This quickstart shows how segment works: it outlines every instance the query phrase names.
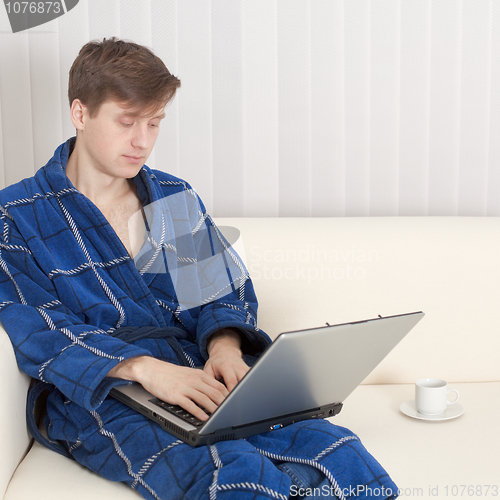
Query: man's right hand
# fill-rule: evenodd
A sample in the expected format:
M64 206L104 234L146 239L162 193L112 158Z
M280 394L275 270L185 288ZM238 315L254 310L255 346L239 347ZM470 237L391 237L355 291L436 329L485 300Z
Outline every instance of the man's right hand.
M225 386L202 370L176 365L146 356L140 356L123 361L112 369L107 376L138 382L149 392L156 397L168 403L180 406L202 421L206 420L208 416L199 406L205 408L209 413L213 413L229 393Z

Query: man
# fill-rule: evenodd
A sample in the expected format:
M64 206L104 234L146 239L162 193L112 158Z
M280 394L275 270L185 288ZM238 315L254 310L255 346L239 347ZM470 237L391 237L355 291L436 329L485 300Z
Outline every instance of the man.
M159 125L180 82L150 50L135 44L113 39L85 44L71 69L69 84L70 116L78 134L59 147L52 158L36 175L0 192L0 209L3 228L0 244L0 319L12 341L20 368L38 382L28 397L29 412L42 391L48 391L45 424L49 442L31 424L32 433L47 445L71 457L110 480L126 482L148 499L199 498L305 498L316 488L324 496L350 497L360 492L385 491L390 498L398 491L382 467L371 457L353 433L322 420L302 422L268 434L195 449L183 443L146 418L107 395L112 387L135 380L160 399L179 405L205 421L249 369L245 361L261 354L271 339L256 326L257 300L250 280L238 257L230 253L222 273L193 275L188 264L202 262L210 248L214 257L217 247L227 250L227 244L187 182L144 166L158 135ZM218 285L222 275L225 286Z

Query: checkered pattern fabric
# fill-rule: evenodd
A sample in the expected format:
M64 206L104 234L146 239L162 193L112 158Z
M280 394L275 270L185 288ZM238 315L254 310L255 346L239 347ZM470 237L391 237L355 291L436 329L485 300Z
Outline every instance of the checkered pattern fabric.
M107 395L112 386L125 382L105 377L112 367L131 356L146 355L176 363L181 361L169 342L156 336L125 343L116 333L119 328L172 329L188 365L203 364L207 358L206 343L212 333L224 327L239 328L248 354L258 355L270 342L269 337L256 327L257 302L251 282L242 263L231 251L234 266L226 265L231 290L188 309L179 304L172 276L168 271L168 252L176 252L179 262L184 257L175 246L176 234L180 233L192 259L200 250L199 237L219 238L217 229L189 184L173 176L144 167L135 179L139 196L145 206L181 193L196 199L198 204L178 203L161 211L162 238L148 235L150 254L141 256L141 266L131 259L115 232L95 205L75 189L64 172L75 139L70 139L56 150L53 158L36 175L0 191L0 320L11 338L20 368L33 378L48 383L52 389L47 402L47 429L50 439L61 443L76 460L110 480L126 482L148 499L206 498L288 498L291 479L274 465L287 461L307 463L321 470L328 478L340 498L352 497L352 486L369 485L396 491L396 487L382 468L367 452L357 437L345 429L320 421L297 424L265 435L198 448L183 444L152 422ZM159 261L158 272L144 271L144 263ZM227 248L225 240L220 236L219 244Z

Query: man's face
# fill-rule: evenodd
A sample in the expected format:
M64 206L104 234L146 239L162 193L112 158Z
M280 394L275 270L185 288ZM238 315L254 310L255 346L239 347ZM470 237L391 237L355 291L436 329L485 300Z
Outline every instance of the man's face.
M88 113L88 109L84 107L82 125L78 132L77 142L86 164L85 168L114 177L123 178L132 178L138 173L150 155L158 135L160 122L165 116L163 108L145 116L140 115L123 105L109 99L101 105L97 114L92 118Z

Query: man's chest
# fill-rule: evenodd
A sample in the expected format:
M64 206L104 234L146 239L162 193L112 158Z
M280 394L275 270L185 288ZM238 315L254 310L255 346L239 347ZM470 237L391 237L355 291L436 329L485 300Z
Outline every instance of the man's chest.
M130 256L134 257L137 253L142 245L145 233L145 228L143 212L139 201L134 200L121 203L117 203L109 206L100 207L101 211L125 247Z

